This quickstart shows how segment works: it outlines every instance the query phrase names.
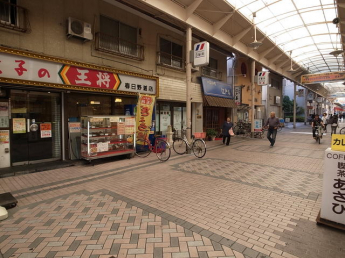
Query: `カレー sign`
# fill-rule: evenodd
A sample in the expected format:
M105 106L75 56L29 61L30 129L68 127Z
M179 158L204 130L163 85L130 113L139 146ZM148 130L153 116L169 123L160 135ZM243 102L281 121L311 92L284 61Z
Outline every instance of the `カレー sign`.
M52 137L51 123L44 123L40 124L41 139L42 138L48 138Z
M345 135L339 134L332 134L332 136L331 149L335 151L345 151Z

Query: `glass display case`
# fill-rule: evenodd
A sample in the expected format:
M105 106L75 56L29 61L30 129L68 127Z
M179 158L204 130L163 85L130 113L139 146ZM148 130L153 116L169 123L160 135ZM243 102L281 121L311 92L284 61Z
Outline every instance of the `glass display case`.
M83 116L81 119L81 154L82 158L89 160L126 154L133 158L135 151L135 116Z

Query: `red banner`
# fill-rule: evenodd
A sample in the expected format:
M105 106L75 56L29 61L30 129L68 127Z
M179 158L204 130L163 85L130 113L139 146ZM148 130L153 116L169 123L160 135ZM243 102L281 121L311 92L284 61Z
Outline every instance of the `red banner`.
M117 74L108 72L95 70L72 66L64 65L59 73L62 80L65 84L81 86L85 87L89 87L107 89L116 90L120 83L120 81Z

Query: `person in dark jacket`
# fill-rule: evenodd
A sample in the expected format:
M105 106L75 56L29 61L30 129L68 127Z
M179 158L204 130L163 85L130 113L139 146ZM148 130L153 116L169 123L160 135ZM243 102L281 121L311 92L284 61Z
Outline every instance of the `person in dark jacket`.
M224 145L225 143L225 139L226 141L226 145L228 146L230 142L231 134L230 136L229 131L233 126L233 122L232 124L231 120L229 116L227 119L228 120L224 122L222 127L223 143Z
M333 115L333 116L330 122L331 124L331 136L333 133L336 134L336 131L339 126L338 116L337 115Z
M273 147L275 143L276 139L277 132L277 128L280 126L280 122L278 118L276 117L275 116L275 112L271 112L270 115L270 116L267 120L264 126L268 129L267 136L267 138L270 142L270 147Z

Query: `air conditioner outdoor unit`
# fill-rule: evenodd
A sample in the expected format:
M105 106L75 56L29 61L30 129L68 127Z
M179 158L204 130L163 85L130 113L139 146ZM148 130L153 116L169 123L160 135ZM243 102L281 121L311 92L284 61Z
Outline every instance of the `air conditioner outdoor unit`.
M87 40L92 40L93 38L93 36L91 28L91 24L69 17L68 20L68 29L67 36L70 37L72 36L81 38Z

